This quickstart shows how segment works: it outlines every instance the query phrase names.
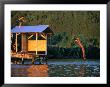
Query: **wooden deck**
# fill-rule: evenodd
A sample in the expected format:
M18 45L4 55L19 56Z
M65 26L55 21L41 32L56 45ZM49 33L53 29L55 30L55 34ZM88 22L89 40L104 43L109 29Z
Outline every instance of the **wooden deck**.
M31 59L36 57L36 55L31 53L11 53L11 57L14 58L20 58Z
M25 59L31 59L33 65L34 64L35 64L36 61L40 62L39 63L39 64L43 64L44 60L45 61L47 65L47 62L46 55L37 55L33 53L11 53L11 60L12 64L21 64L19 63L24 64ZM39 60L36 59L37 57L38 59ZM19 58L20 60L21 61L18 60ZM17 59L17 60L16 61L16 59Z

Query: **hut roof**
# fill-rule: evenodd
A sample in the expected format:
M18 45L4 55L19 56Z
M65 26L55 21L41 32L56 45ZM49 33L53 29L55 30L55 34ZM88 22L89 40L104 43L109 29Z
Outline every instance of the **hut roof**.
M14 27L11 31L11 33L26 33L35 32L39 32L42 33L40 32L49 33L53 33L53 32L49 27L49 25L38 25L36 26L19 26L21 27L18 26Z

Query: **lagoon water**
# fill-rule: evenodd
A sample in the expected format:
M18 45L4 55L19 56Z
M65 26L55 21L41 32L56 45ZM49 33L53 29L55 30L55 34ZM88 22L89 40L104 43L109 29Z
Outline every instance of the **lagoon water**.
M79 61L62 61L64 60L60 61L51 61L53 60L47 62L49 63L47 64L38 65L36 61L36 64L34 65L32 65L31 62L28 61L27 63L26 61L24 65L20 64L11 64L11 76L14 77L99 77L100 75L100 62L99 60L95 60Z

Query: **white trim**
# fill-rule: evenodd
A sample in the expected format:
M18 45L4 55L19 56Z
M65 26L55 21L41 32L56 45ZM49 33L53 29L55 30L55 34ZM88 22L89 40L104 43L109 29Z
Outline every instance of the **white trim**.
M106 11L107 5L105 4L94 4L96 5L90 4L85 4L81 5L77 4L54 4L52 5L48 4L42 5L44 4L5 4L5 8L4 6L5 12L4 10L5 18L5 50L5 56L4 54L5 60L4 58L5 64L5 69L4 73L5 77L5 84L25 84L23 83L30 84L57 84L61 83L66 84L106 84L107 82L107 50L106 52L107 46L107 36L106 38L107 30L106 32L107 28L106 21L107 20L106 16L107 12ZM11 16L11 11L15 11L13 10L20 11L39 11L43 10L56 11L56 10L59 11L100 11L100 50L100 77L11 77L11 63L9 62L11 58L10 57L10 36L11 36L10 34L11 30L10 32L11 22L10 24Z

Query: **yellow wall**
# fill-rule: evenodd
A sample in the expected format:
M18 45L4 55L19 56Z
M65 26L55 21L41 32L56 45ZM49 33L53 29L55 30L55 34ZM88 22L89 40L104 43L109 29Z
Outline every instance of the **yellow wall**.
M46 44L46 40L37 40L37 51L46 51L46 47L47 49Z
M28 51L36 51L36 49L37 45L36 40L28 40Z
M35 50L40 51L46 51L47 47L46 42L46 40L36 40L38 41L34 40L28 40L28 51L37 51Z

